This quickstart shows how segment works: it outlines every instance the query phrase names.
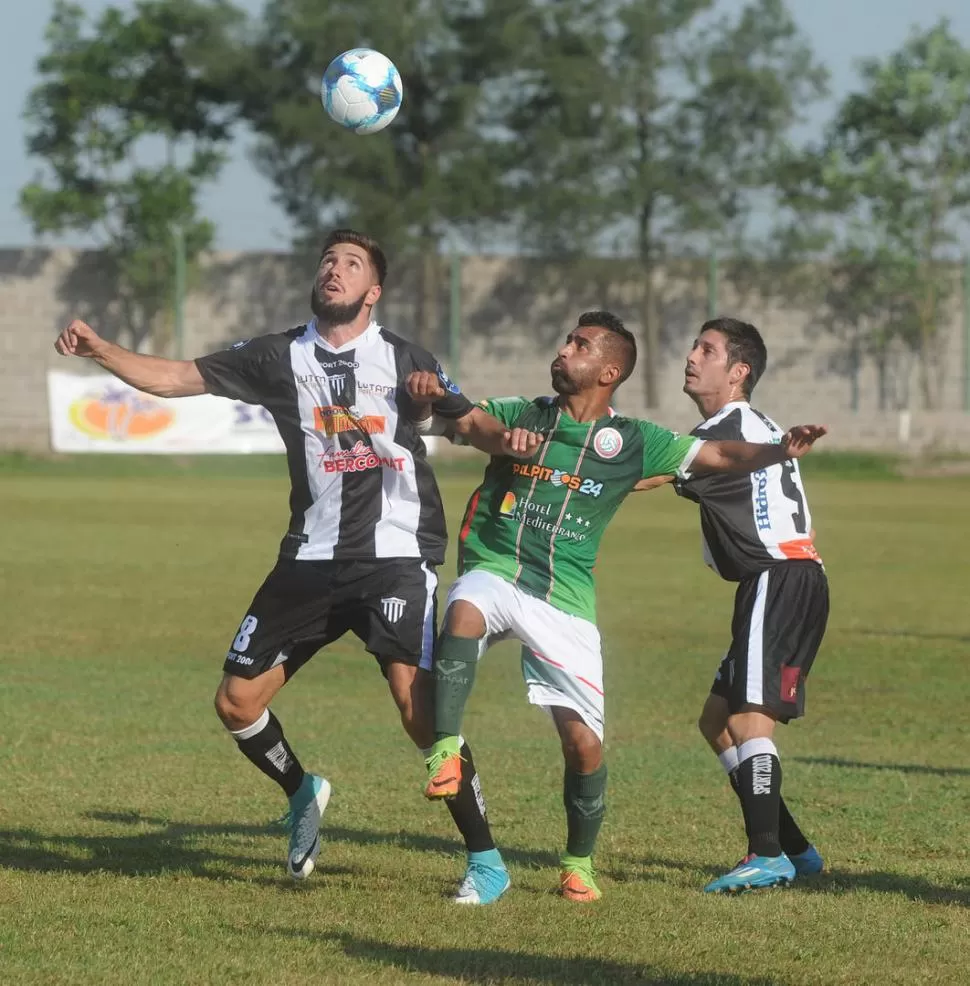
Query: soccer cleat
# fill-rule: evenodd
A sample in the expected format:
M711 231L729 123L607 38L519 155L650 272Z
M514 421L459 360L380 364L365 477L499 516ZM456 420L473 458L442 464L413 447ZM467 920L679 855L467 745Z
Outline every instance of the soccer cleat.
M467 905L482 905L491 903L499 899L510 886L510 877L497 849L486 851L468 853L468 864L464 877L453 903Z
M580 857L563 854L560 859L560 893L565 899L576 902L591 902L599 899L603 895L595 881L595 873L593 868L591 856Z
M789 856L790 860L794 867L796 876L801 877L816 875L822 872L824 865L824 861L817 849L814 845L810 845L805 851L799 854Z
M290 808L286 821L290 834L287 868L289 875L295 880L304 880L313 872L320 849L319 828L331 794L331 786L326 779L307 773L299 789L290 799Z
M460 742L458 736L449 736L435 742L431 749L430 755L425 760L429 779L424 792L426 798L433 800L455 798L459 792L461 780L461 767Z
M751 890L790 885L796 876L795 867L785 854L775 857L757 856L750 853L730 871L704 887L705 893L740 893Z

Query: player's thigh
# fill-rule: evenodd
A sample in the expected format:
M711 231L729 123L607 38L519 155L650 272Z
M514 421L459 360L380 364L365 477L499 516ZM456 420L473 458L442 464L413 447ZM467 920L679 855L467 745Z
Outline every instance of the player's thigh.
M349 626L364 644L367 651L377 659L386 678L391 664L396 663L427 670L431 668L437 629L437 576L433 567L418 559L389 559L369 565L369 571L355 590L355 599L347 601L346 610Z
M451 618L453 613L466 607L470 607L481 616L481 624L471 615L463 621L463 626L482 631L482 652L489 645L510 636L517 636L513 626L518 607L518 595L520 591L511 583L489 572L474 570L463 575L451 585L447 599L445 625L450 631L459 629Z
M814 562L793 561L776 566L741 584L736 598L732 642L728 657L728 701L733 715L751 708L765 711L778 721L785 722L804 714L806 682L824 633L828 616L828 590L824 571Z
M523 594L520 617L515 626L516 635L522 640L522 670L531 703L547 709L562 708L574 710L601 742L604 734L604 696L602 651L599 631L594 623L561 611L542 600Z
M267 577L253 598L232 639L223 667L226 676L253 680L259 678L271 669L282 668L284 679L288 680L320 647L341 635L345 630L340 613L334 606L334 573L325 563L281 559Z

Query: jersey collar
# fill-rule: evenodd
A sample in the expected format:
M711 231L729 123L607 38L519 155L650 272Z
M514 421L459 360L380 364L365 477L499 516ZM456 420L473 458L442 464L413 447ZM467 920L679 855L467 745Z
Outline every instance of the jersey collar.
M340 347L334 347L321 336L318 330L316 315L307 324L307 329L311 333L315 343L328 352L337 354L358 348L371 343L375 340L381 330L381 325L372 319L367 327L362 333Z
M750 407L750 402L743 400L729 401L707 419L706 418L704 424L709 424L725 416L733 410L739 408L745 408Z

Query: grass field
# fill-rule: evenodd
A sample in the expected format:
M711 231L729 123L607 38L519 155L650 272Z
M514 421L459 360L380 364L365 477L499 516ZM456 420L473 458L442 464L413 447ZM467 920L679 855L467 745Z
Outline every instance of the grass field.
M0 686L0 984L565 984L712 986L968 983L970 930L970 479L898 480L877 466L846 478L824 460L806 470L809 495L834 594L831 626L809 686L808 717L780 733L787 800L827 859L828 873L789 889L729 899L705 897L699 888L744 852L736 799L693 725L726 640L732 591L700 564L695 509L666 490L629 500L606 537L598 568L601 623L606 644L610 800L598 856L605 897L597 906L570 906L554 896L556 858L564 839L559 748L547 718L524 703L515 647L507 643L487 654L465 723L486 788L495 833L510 865L514 888L493 908L459 909L449 903L463 863L447 812L421 799L422 766L404 741L382 680L356 641L347 638L316 658L273 704L302 760L335 784L319 871L303 888L289 885L283 869L285 838L266 823L284 810L283 798L238 754L212 712L211 701L229 639L272 560L285 520L286 483L277 460L77 460L0 459L0 616L3 674ZM477 474L461 465L441 472L452 528Z

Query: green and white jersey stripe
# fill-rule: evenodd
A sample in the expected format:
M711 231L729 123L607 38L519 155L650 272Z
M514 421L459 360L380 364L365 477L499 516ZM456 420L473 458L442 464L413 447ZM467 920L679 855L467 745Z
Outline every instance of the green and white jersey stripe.
M460 574L479 568L497 575L569 613L595 622L595 594L592 572L603 532L619 506L640 479L660 475L676 475L689 465L701 443L693 437L683 437L647 421L611 414L592 422L576 422L551 397L529 399L517 397L482 401L480 406L510 427L521 427L543 434L544 442L530 461L494 456L486 469L483 481L470 499L461 528L459 566Z

